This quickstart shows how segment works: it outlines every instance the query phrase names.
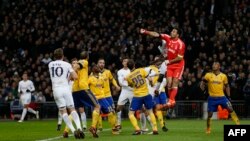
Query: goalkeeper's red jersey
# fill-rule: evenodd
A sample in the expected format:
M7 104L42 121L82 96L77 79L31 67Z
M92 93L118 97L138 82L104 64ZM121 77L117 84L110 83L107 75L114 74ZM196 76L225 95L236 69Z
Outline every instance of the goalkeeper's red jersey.
M171 37L169 35L165 34L161 34L161 38L166 41L167 54L167 58L169 61L174 59L178 56L180 56L184 57L185 50L185 46L184 42L180 39L179 38L177 39L171 39ZM170 64L169 63L168 67L183 67L185 63L183 58L181 61L176 63Z

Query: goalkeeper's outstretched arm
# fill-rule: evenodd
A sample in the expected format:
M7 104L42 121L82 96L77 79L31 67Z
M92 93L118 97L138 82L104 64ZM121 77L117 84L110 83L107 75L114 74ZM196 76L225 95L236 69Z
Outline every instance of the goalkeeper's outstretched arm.
M149 31L145 29L140 29L140 33L143 34L149 35L155 37L160 37L160 34L156 32L152 31Z

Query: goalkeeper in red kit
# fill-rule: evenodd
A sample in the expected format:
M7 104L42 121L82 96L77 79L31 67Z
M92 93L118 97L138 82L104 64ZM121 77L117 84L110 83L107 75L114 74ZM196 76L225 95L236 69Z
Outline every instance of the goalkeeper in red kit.
M171 35L165 34L161 34L153 31L149 31L145 29L140 29L140 33L142 34L149 35L151 36L160 38L162 40L166 41L166 43L165 47L167 51L165 56L167 56L165 62L167 66L167 72L164 73L166 74L162 74L159 77L158 82L161 82L164 76L165 75L167 78L167 83L169 100L165 106L163 107L171 108L175 106L175 98L177 94L178 88L178 83L182 76L185 64L184 58L185 50L185 45L183 41L179 38L181 34L181 32L179 28L173 28L170 34Z

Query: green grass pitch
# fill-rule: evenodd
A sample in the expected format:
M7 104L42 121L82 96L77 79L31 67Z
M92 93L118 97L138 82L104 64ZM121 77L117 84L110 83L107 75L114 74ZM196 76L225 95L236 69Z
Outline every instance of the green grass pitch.
M106 121L103 121L104 131L100 132L98 139L92 137L92 135L88 132L85 133L85 139L82 140L95 141L99 140L104 141L223 141L223 125L227 124L233 124L232 120L212 120L212 131L210 135L205 134L205 130L206 120L183 119L179 120L180 119L172 119L170 120L166 120L169 131L167 132L163 132L159 128L159 135L151 135L145 134L137 136L132 136L133 128L129 120L123 120L122 123L123 127L122 132L118 135L112 135L111 132L110 127ZM57 124L57 120L41 120L37 121L33 120L25 121L23 123L19 123L15 121L0 121L0 140L3 141L39 141L37 140L44 141L58 140L67 141L76 140L72 135L67 139L62 138L63 129L60 131L56 131ZM241 124L250 124L250 120L241 120ZM90 121L87 122L90 124Z

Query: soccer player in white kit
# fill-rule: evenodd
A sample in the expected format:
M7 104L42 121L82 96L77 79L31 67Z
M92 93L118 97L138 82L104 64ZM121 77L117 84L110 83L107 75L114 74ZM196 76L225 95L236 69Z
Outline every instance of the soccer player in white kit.
M21 94L20 99L20 100L23 105L23 109L21 117L19 121L17 122L23 122L24 119L27 113L27 111L32 113L35 114L37 119L39 119L39 112L34 110L33 109L29 107L29 105L31 101L31 92L35 91L35 88L33 82L30 80L28 80L28 76L27 73L24 73L22 76L23 80L20 81L18 87L18 92Z
M49 68L50 76L52 84L53 94L55 101L66 125L68 126L74 135L76 139L85 137L84 133L82 131L80 120L78 115L74 107L74 104L71 90L70 89L69 80L72 79L74 80L78 78L76 73L68 62L63 61L63 51L60 47L54 51L54 57L56 60L49 63ZM74 127L71 121L68 116L67 109L68 109L77 127L77 131Z
M121 129L122 125L121 127L121 120L122 110L124 107L124 106L127 102L131 103L133 97L133 93L132 88L128 86L128 82L125 79L126 76L130 73L130 69L127 66L128 58L123 58L122 62L123 68L118 71L117 73L119 85L121 86L121 91L118 101L116 110L117 114L117 128Z

